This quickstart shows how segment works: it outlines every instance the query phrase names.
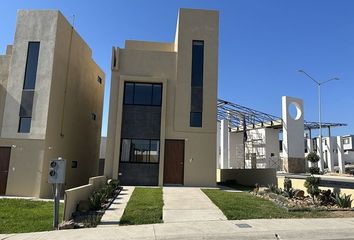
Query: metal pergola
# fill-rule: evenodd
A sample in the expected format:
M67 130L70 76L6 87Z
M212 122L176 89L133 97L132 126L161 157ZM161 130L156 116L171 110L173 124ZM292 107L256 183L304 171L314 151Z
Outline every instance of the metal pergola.
M219 122L223 119L228 119L229 121L231 130L236 132L245 130L242 128L246 127L246 130L264 128L270 128L281 129L283 124L282 118L269 114L246 107L242 106L238 104L227 101L218 98L217 105L217 118ZM304 121L304 129L310 131L314 129L319 129L319 122ZM328 128L330 133L330 128L335 127L347 126L347 124L341 123L321 123L322 128Z

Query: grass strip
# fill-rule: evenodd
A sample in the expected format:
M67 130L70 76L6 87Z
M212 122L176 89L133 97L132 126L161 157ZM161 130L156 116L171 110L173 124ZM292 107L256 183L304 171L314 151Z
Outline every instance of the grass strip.
M163 205L162 188L142 188L138 187L140 188L135 188L129 201L126 207L123 215L120 221L120 225L132 225L145 224L162 223L162 211Z
M11 233L17 233L32 232L53 230L53 202L37 201L32 200L16 199L0 199L0 234ZM59 220L61 220L63 216L63 205L61 202L60 207L60 216Z

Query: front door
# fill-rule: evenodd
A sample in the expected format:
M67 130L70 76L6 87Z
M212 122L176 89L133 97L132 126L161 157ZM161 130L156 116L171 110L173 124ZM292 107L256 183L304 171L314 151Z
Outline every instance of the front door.
M11 147L0 147L0 195L5 195L6 191L7 180L8 174L9 164L11 151Z
M184 144L185 144L184 140L165 140L165 145L164 168L164 184L181 185L183 185L184 169Z

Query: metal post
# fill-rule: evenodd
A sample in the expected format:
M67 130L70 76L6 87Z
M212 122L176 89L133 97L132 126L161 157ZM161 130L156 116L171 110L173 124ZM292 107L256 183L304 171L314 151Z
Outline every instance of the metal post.
M323 153L322 138L322 131L321 114L321 85L322 84L318 83L318 95L319 113L319 150L320 166L319 166L321 171L325 170L324 169Z
M318 96L319 114L319 150L318 148L319 152L320 156L319 155L320 161L320 170L324 170L323 154L322 145L322 133L321 114L321 91L320 87L324 84L334 80L339 80L339 77L330 78L330 79L321 82L316 80L303 70L298 70L298 71L304 74L314 82L317 84L318 88Z
M55 230L58 230L59 220L59 211L60 195L60 184L56 183L57 184L54 184L55 189L54 204L54 214L53 225Z

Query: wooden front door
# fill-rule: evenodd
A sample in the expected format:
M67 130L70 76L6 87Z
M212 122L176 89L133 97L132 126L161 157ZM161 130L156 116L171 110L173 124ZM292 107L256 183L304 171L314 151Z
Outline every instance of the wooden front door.
M0 147L0 195L5 195L6 191L7 180L8 176L9 164L11 151L11 147Z
M181 185L183 185L184 171L184 147L185 143L184 140L165 140L165 145L164 168L164 184Z

